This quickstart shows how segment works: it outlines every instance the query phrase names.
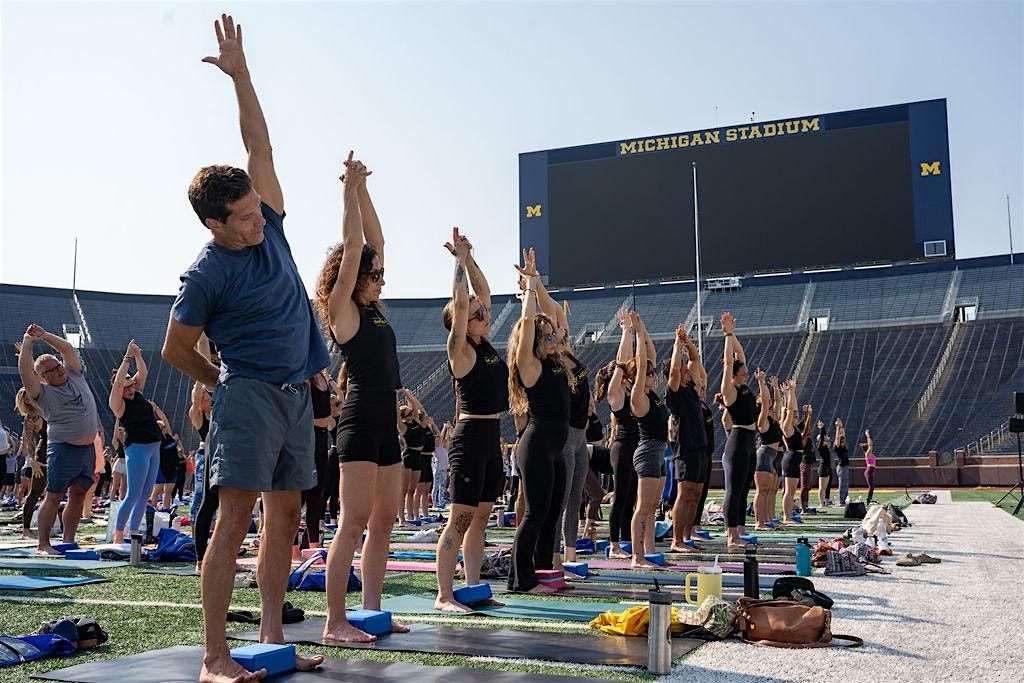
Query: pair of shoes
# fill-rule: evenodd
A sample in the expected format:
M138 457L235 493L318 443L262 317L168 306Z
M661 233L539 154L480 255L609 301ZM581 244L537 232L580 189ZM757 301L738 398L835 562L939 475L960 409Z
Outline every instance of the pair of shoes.
M916 559L919 563L924 564L936 564L941 563L941 559L930 556L923 552L915 555L911 554L910 556Z

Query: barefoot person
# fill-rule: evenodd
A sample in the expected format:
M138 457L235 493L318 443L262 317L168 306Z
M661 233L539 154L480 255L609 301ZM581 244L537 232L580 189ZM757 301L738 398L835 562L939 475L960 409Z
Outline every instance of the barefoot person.
M37 403L47 426L47 492L38 515L38 554L59 555L50 542L50 532L61 501L66 493L68 501L62 516L63 542L73 542L81 517L80 513L87 492L94 483L95 456L94 441L100 425L94 397L85 377L83 367L75 349L68 341L46 331L38 325L30 324L25 332L19 357L19 374L28 397ZM62 361L51 354L44 354L33 360L33 344L38 341L46 343L60 354Z
M538 290L542 285L537 269L535 253L532 249L524 253L524 267L515 267L526 280L520 317L513 328L508 343L509 399L511 410L518 415L529 413L529 420L516 450L516 464L520 471L522 495L525 499L524 515L520 517L512 550L512 560L508 589L517 592L550 593L555 591L540 583L536 574L537 569L552 569L558 519L565 488L565 466L562 451L568 435L572 377L557 353L558 329L554 320L538 311Z
M473 258L471 242L454 227L452 241L444 245L456 259L453 281L453 297L443 310L443 324L449 332L447 347L449 366L460 408L451 438L448 457L452 486L452 505L449 522L440 536L437 547L438 587L435 609L456 612L472 612L470 608L456 601L453 594L453 575L459 550L463 552L467 586L478 584L486 529L491 510L505 483L501 443L500 418L508 409L508 366L489 342L491 327L491 303L489 285ZM470 296L469 284L475 293Z
M189 199L201 222L213 235L181 279L182 285L172 309L162 356L180 371L214 391L208 449L210 485L219 491L219 519L204 560L201 580L205 633L205 655L199 679L203 683L220 683L257 680L267 672L248 672L231 659L225 635L226 615L231 598L237 555L250 523L252 509L261 492L264 510L263 535L256 572L261 596L260 641L266 643L283 643L282 608L290 565L290 549L298 527L301 491L314 485L312 413L307 379L328 365L328 354L283 230L284 200L274 167L267 126L246 65L241 30L227 14L215 24L220 56L204 58L232 78L239 106L242 139L248 153L248 172L228 166L209 166L199 170L188 191ZM220 353L221 371L195 348L204 330ZM323 657L296 657L296 667L302 671L317 667Z
M398 511L402 473L396 392L406 399L412 409L420 407L413 394L401 388L395 333L382 311L380 296L384 283L384 241L382 229L365 183L370 171L350 154L345 164L343 198L342 243L331 248L316 284L315 304L334 341L340 346L347 374L347 391L339 419L336 446L340 463L340 526L330 548L327 563L327 618L323 640L369 642L376 638L351 625L345 617L347 586L353 556L365 529L361 558L363 608L379 611L391 531ZM394 621L392 631L406 632L408 628Z

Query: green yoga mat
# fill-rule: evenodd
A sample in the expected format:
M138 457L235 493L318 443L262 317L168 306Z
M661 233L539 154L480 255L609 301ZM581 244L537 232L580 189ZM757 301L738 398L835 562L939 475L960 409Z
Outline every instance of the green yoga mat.
M502 595L496 599L507 604L502 607L481 605L474 607L474 614L494 617L556 621L589 622L603 612L611 610L622 611L631 605L620 603L594 602L575 602L552 600L534 600L510 597ZM407 595L385 599L381 605L381 610L389 611L395 614L442 614L434 609L435 596Z
M45 559L46 558L0 558L0 569L40 569L61 571L107 569L128 566L129 562L88 560Z

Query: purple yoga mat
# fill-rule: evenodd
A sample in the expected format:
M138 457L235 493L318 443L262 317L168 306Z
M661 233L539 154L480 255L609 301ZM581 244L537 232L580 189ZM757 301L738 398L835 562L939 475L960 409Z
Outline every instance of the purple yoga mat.
M387 570L396 571L427 572L436 572L438 566L433 562L418 562L408 561L388 560L386 567ZM357 568L361 568L361 564L359 560L353 560L353 567Z
M606 569L613 570L630 569L630 562L626 560L585 560L591 569ZM689 562L685 563L666 564L662 569L668 571L679 571L696 572L700 566L711 566L713 562ZM776 574L786 572L795 572L795 565L785 564L775 564L759 563L759 573L768 574ZM743 573L743 562L725 562L719 564L724 573ZM642 571L647 571L650 569L645 567Z

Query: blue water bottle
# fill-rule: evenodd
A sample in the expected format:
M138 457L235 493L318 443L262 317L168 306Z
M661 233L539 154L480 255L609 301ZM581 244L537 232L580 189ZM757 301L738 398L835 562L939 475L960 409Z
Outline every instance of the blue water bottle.
M812 550L806 537L797 538L796 547L796 574L799 576L807 576L811 575L811 554Z

